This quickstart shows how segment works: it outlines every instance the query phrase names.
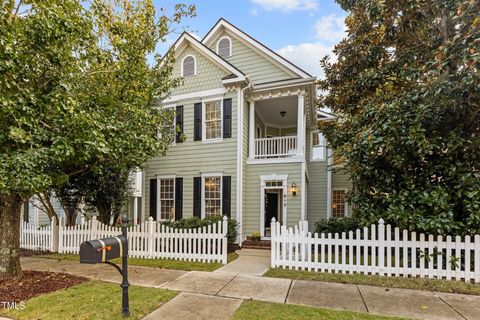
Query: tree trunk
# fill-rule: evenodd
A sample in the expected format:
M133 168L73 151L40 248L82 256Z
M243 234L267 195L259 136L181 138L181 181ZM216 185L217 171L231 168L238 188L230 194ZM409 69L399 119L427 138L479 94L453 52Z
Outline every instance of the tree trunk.
M0 193L0 280L12 277L21 276L22 273L19 256L20 246L20 216L22 204L22 199L20 195L12 193L13 194Z
M74 208L68 207L67 208L68 211L64 211L66 212L66 220L67 226L72 226L76 225L76 222L78 214L78 206Z
M111 214L112 210L110 205L105 202L97 201L96 206L95 206L99 214L97 218L101 222L108 225L110 224Z

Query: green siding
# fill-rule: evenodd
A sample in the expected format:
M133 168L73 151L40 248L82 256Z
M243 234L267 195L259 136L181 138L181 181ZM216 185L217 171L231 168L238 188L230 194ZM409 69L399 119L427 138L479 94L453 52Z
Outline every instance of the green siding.
M315 222L323 218L327 218L327 161L311 161L311 130L307 130L306 145L306 149L307 169L309 178L307 188L307 219L309 222L309 226L310 230L313 230Z
M219 88L223 88L222 79L229 74L212 61L211 59L207 57L202 53L189 45L178 57L174 64L173 77L181 77L181 63L183 58L188 55L193 55L196 59L196 75L184 78L183 79L183 84L172 90L172 95L178 95L201 91Z
M146 176L145 191L145 214L148 218L150 210L149 203L150 192L149 180L153 178L157 175L175 175L183 178L183 217L193 216L193 177L197 177L201 176L201 172L212 171L223 171L223 176L231 176L231 216L236 217L236 193L237 187L236 183L237 135L237 118L238 112L237 91L225 93L224 98L232 98L232 138L224 138L222 142L206 143L199 141L193 141L194 119L194 103L200 102L201 98L179 101L175 104L184 106L184 132L187 137L186 141L182 143L178 143L170 148L165 156L160 156L149 160L146 165L145 172Z
M229 32L224 31L212 40L210 47L216 53L217 40L224 36L228 36L232 41L232 56L225 59L228 61L239 69L249 77L252 83L256 84L289 79L295 78L299 78L298 76L294 76L293 73L289 73L272 62L254 49L249 47Z
M255 232L260 232L260 200L261 184L260 175L270 175L274 174L281 175L288 174L288 188L295 181L299 189L299 191L295 197L288 192L287 201L287 225L291 226L295 225L300 221L301 215L301 193L304 190L300 190L301 185L301 163L289 163L277 164L271 163L269 164L263 164L247 165L246 172L244 192L243 225L243 232L244 236L248 236Z

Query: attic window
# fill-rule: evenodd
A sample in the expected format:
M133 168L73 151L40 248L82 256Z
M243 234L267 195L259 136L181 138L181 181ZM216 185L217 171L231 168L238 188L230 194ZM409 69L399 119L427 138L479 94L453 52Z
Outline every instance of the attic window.
M182 76L185 77L192 76L196 75L196 62L195 57L191 55L188 55L184 57L182 61Z
M217 43L217 54L224 58L230 57L232 54L232 52L231 39L227 37L222 37Z

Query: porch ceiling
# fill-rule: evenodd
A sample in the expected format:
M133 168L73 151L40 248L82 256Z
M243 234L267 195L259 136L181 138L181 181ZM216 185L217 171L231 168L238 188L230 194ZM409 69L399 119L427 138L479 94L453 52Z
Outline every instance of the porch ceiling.
M267 125L277 127L297 127L297 117L298 113L297 106L297 96L289 96L287 97L276 98L258 101L255 104L255 108L257 113L260 117ZM283 111L287 112L283 118L281 112Z

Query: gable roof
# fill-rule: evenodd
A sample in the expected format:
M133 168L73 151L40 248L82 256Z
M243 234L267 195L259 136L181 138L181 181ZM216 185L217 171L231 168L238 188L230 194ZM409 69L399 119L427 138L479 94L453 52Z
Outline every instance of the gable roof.
M245 80L246 78L245 74L237 68L227 61L218 55L205 45L187 32L183 32L181 35L172 46L175 52L185 43L187 42L217 64L218 65L225 70L231 74L227 77L230 81L234 79L241 81Z
M206 44L210 39L216 35L218 31L222 29L222 27L230 31L251 45L269 58L278 63L292 72L303 78L313 78L310 74L284 58L266 46L238 28L223 18L220 18L214 26L210 30L205 36L202 40L202 44Z

